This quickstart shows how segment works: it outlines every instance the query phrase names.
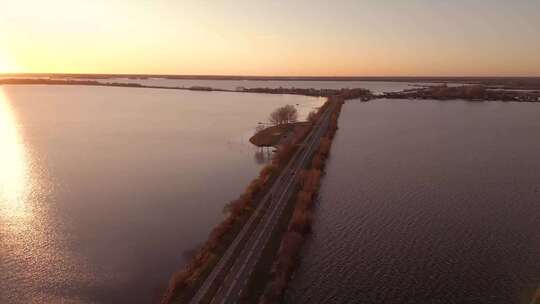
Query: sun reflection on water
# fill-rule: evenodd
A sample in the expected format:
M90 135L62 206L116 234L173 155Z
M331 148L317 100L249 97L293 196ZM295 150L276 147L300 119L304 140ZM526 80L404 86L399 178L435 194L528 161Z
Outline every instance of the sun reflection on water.
M80 271L79 262L65 250L65 245L58 241L58 220L53 220L46 203L51 197L52 187L47 174L43 169L30 143L21 127L21 118L16 115L25 109L8 96L9 89L0 87L0 277L0 303L52 303L63 302L65 298L59 299L55 288L66 281L75 279Z
M0 218L4 218L4 220L21 220L30 216L30 209L27 205L28 197L31 191L31 186L28 160L23 141L19 133L15 114L4 91L0 87Z

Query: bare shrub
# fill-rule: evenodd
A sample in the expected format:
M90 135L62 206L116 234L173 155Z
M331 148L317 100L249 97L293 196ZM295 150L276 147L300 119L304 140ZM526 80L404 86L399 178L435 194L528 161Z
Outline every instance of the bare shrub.
M299 251L304 240L303 236L299 232L290 231L285 234L282 240L279 251L279 256L277 265L276 269L276 273L282 272L285 273L290 270L292 270L295 265L294 261Z
M303 191L305 191L309 193L315 193L318 189L320 180L322 173L320 170L314 169L310 169L312 170L309 170L304 181Z
M274 165L270 164L263 167L263 168L260 172L259 176L262 178L273 175L277 170L277 167Z
M314 193L312 192L308 192L303 190L298 193L296 203L296 209L303 210L310 208L313 201Z
M316 111L312 111L308 114L307 119L307 121L311 123L311 124L315 124L318 120L320 116L318 112Z
M270 123L274 125L279 125L296 122L298 118L298 112L296 108L292 105L285 105L285 106L278 108L271 113L269 119Z
M277 166L281 167L285 166L290 158L294 153L296 149L297 148L293 145L289 144L284 144L279 147L275 153L273 159L273 164L277 165Z
M165 294L162 299L161 303L164 304L172 302L173 299L174 301L175 291L185 289L188 285L188 280L190 275L191 274L186 271L180 271L175 273L174 273L170 280L169 281L169 285Z
M294 212L289 225L289 231L294 231L302 234L306 234L311 231L312 215L307 209L302 210L297 208Z
M261 178L256 178L251 182L246 190L246 193L250 193L252 197L254 195L255 195L261 191L264 183L263 182Z
M316 154L312 160L311 165L311 167L316 169L320 170L322 169L324 165L324 161L322 157L318 154Z
M331 139L327 137L322 137L324 138L321 138L319 146L318 154L324 157L327 157L329 154L331 146Z
M274 265L272 281L266 289L262 301L264 303L278 303L282 296L292 273L297 264L297 257L304 241L303 237L299 232L290 231L286 232L281 242L277 259Z

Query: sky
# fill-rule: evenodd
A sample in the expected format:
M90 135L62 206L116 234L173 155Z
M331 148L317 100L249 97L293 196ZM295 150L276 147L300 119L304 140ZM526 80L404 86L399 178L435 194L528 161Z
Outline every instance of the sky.
M277 0L68 0L0 0L0 73L96 73L300 76L540 76L540 0L344 0L340 1L304 0L287 1Z

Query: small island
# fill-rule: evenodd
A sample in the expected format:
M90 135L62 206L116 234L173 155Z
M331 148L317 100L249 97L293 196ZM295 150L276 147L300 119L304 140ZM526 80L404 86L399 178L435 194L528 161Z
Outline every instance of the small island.
M263 123L256 128L256 133L248 140L257 147L274 147L292 142L296 138L298 138L305 134L310 128L312 124L316 119L316 112L314 111L310 113L306 122L298 122L298 112L294 105L285 105L285 106L278 108L270 114L269 121L270 126L266 128Z

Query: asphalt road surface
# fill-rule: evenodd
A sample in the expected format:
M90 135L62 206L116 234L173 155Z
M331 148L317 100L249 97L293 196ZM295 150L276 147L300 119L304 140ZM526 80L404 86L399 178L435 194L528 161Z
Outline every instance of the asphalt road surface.
M295 192L295 187L298 182L298 173L307 165L318 148L320 140L328 128L332 111L336 106L336 102L331 102L322 117L305 139L282 172L250 218L201 286L190 302L192 304L207 302L208 293L214 294L210 304L237 303L245 289L266 245L269 241L275 228L278 224L284 210L291 197ZM256 220L264 210L261 220Z

